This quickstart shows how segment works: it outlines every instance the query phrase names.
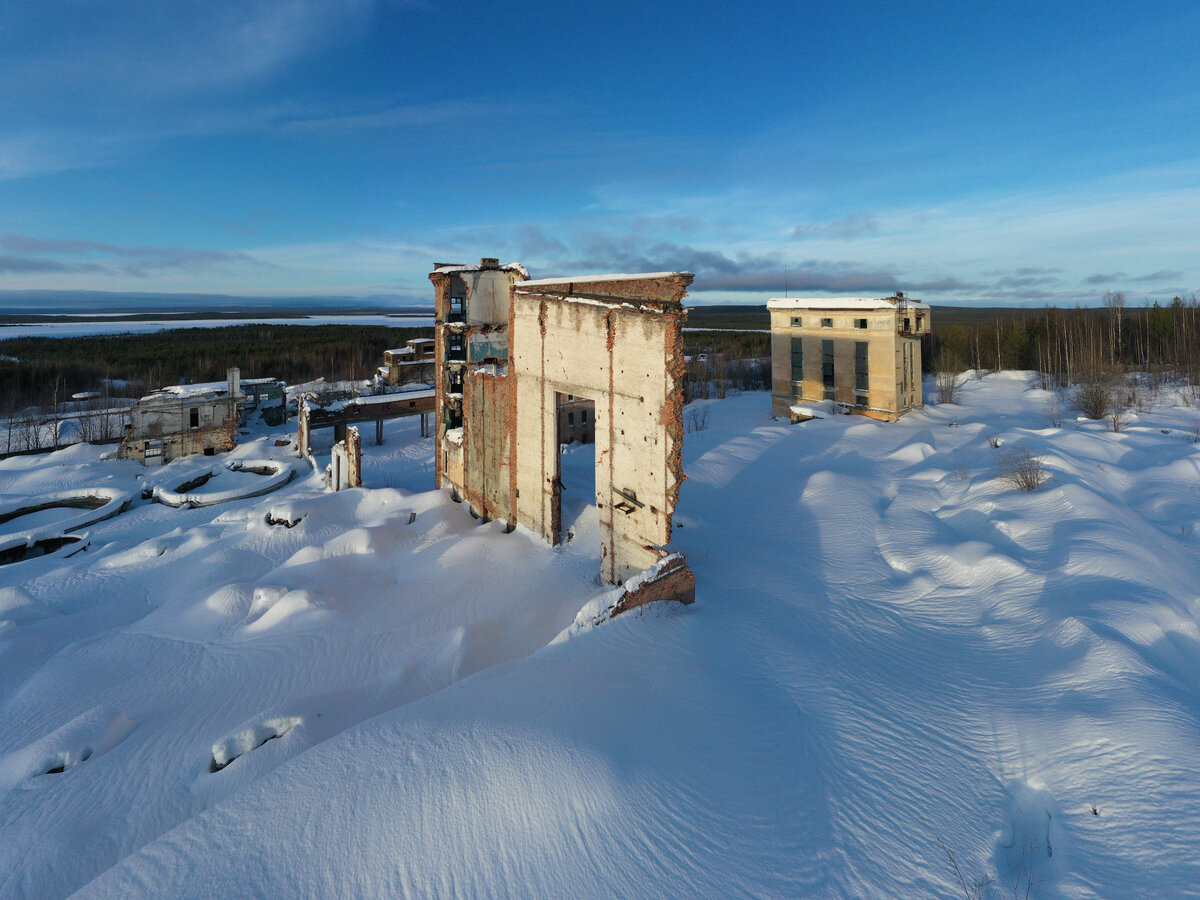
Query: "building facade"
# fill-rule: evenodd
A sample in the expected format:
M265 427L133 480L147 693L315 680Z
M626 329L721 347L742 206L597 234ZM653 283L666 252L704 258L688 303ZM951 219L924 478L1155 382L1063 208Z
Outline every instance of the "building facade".
M856 413L891 421L908 411L923 406L921 336L929 332L931 324L930 306L900 293L886 298L775 298L767 302L771 323L772 373L772 416L796 417L791 408L799 403L831 400Z

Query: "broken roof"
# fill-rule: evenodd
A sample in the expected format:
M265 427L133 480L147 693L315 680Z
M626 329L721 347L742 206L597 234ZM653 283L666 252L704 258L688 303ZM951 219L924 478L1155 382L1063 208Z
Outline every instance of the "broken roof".
M582 284L596 282L604 282L657 279L678 276L692 276L691 272L659 272L651 273L588 275L567 276L523 281L518 284L518 289L563 284Z
M435 265L434 273L453 274L467 272L475 272L487 270L512 271L516 272L528 279L528 270L521 263L510 263L494 267L485 267L480 263L461 265Z

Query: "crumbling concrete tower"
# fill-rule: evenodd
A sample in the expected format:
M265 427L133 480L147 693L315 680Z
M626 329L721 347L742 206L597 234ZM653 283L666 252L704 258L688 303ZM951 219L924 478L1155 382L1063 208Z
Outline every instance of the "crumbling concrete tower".
M682 480L683 297L693 277L690 273L586 276L530 281L521 265L499 266L497 259L485 259L477 266L436 266L431 276L437 298L438 383L438 482L468 502L476 515L519 523L556 545L561 540L561 489L558 402L562 396L584 397L595 402L596 502L602 527L602 578L616 585L651 567L667 554L672 517Z

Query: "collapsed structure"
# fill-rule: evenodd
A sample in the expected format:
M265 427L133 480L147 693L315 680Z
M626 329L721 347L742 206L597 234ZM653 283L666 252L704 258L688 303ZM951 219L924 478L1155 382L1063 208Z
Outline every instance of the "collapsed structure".
M908 410L923 407L921 346L920 337L930 331L930 306L900 292L886 298L778 298L767 301L771 322L772 375L772 416L802 418L805 414L792 409L798 402L830 400L847 407L850 411L885 420L894 420Z
M694 276L681 272L530 280L524 267L485 257L478 265L436 264L431 275L436 302L437 483L468 503L477 516L525 526L554 546L562 540L560 455L562 406L590 400L590 434L596 445L595 499L602 532L602 580L617 585L652 567L671 581L664 593L690 603L695 583L685 564L657 565L668 553L672 517L682 479L683 297Z
M146 465L162 464L183 456L200 453L210 455L231 450L235 447L240 405L244 400L238 368L230 368L225 382L218 382L164 387L138 400L131 409L129 426L117 452L118 459L135 459Z
M164 464L180 457L196 454L212 455L232 450L237 444L237 427L243 413L258 410L267 424L277 425L286 421L285 383L274 378L241 379L239 368L227 369L227 381L163 387L139 399L130 410L130 422L117 452L118 458L138 460L146 465Z
M408 340L405 346L384 351L384 365L378 368L379 378L389 386L395 386L414 383L432 384L435 358L434 340L430 338L417 338Z

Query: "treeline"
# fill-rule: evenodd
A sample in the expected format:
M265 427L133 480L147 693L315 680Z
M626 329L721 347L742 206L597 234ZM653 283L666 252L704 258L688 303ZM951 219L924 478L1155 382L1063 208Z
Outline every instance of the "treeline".
M1168 370L1196 384L1200 369L1200 305L1195 298L1176 297L1170 304L1128 307L1122 294L1109 292L1102 307L1065 309L1050 307L1038 313L1020 312L1007 318L998 314L990 325L969 327L955 324L926 336L922 354L934 366L981 369L1027 369L1041 372L1058 383L1071 385L1100 368L1116 371L1137 370L1141 371Z
M731 393L758 390L770 390L771 383L770 334L748 331L684 331L685 354L690 358L686 368L684 383L685 403L696 399L723 399Z
M329 380L369 378L382 363L383 350L401 346L411 338L432 336L432 328L398 328L370 325L253 325L169 330L150 334L122 334L67 338L26 337L0 340L0 400L6 413L29 406L50 407L79 392L93 391L112 396L139 396L161 386L224 380L229 367L238 366L244 377L276 377L295 384L323 377Z

